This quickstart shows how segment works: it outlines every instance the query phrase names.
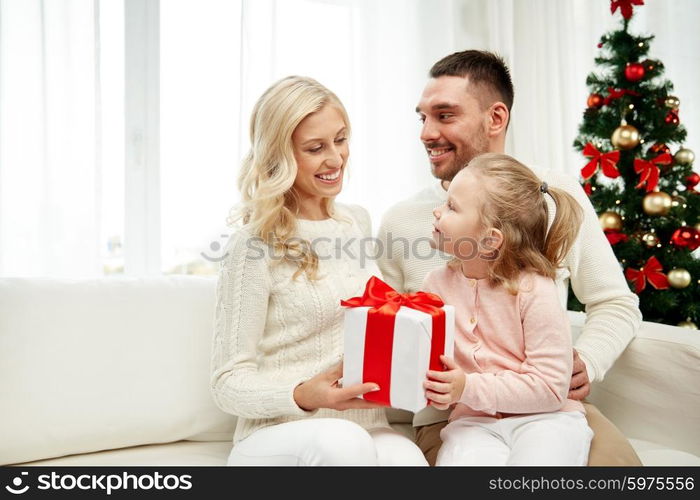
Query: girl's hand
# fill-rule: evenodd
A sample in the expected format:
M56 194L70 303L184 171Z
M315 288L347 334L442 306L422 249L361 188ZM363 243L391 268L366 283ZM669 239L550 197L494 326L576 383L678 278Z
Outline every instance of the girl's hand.
M338 410L375 408L384 408L382 405L362 399L357 397L366 393L379 390L379 386L374 383L357 384L349 387L339 387L338 381L342 377L343 369L342 361L339 364L327 371L319 374L299 385L294 390L293 397L298 406L304 410L309 411L321 408L328 408Z
M443 410L447 409L454 403L460 400L466 381L465 373L458 367L452 358L442 355L440 359L447 369L447 371L435 371L431 370L427 372L428 380L424 381L425 394L431 405L438 409Z

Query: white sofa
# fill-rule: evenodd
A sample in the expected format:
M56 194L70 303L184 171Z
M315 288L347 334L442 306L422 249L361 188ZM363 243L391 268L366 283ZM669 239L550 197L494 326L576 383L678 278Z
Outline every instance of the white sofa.
M225 465L236 417L220 412L211 399L209 387L210 345L214 313L215 277L173 277L72 280L2 278L0 287L0 465ZM591 399L629 437L645 465L700 465L700 332L644 322L643 328L603 382L594 386ZM411 434L410 414L392 411L390 417L397 428ZM579 330L584 315L571 312L575 332Z

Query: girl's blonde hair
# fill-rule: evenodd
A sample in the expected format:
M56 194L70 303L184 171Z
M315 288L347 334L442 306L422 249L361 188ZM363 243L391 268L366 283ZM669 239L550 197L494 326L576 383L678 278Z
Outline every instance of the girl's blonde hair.
M474 158L466 167L481 180L480 185L484 187L480 194L480 219L484 228L495 228L503 232L503 244L494 254L489 267L489 278L493 283L502 284L513 294L518 293L518 279L521 272L530 271L553 279L559 266L571 248L578 234L583 215L581 207L573 197L561 189L547 186L527 167L508 155L489 153ZM551 196L556 205L555 216L551 228L547 232L548 220L547 196Z
M294 155L292 136L295 129L304 118L328 105L335 107L341 114L345 123L348 138L350 133L350 124L346 110L336 95L315 80L307 77L289 76L278 81L265 91L255 104L250 121L250 150L243 162L238 179L238 187L241 193L242 202L228 222L242 219L254 236L261 238L280 258L273 261L293 263L298 267L294 278L305 272L310 279L317 279L318 257L307 241L294 237L297 228L298 196L293 187L297 174L297 165ZM330 217L334 217L333 198L323 198L323 207Z

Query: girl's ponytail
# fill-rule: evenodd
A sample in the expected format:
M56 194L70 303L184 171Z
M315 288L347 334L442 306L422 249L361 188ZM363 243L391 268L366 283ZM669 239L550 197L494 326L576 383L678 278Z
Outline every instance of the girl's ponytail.
M550 187L545 187L545 196L549 195L553 198L556 207L554 220L551 227L548 232L545 241L543 254L555 267L559 266L570 250L579 232L583 217L582 210L577 201L569 194L561 189Z

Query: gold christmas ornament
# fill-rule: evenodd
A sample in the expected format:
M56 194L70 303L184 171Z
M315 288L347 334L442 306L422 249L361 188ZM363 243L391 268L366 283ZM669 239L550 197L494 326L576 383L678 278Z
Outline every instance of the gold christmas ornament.
M623 225L621 216L617 212L607 211L600 214L599 221L603 230L611 230L618 231L622 230Z
M677 151L674 156L674 160L676 164L682 165L686 166L692 164L694 160L694 153L691 149L683 148Z
M667 96L664 102L666 107L672 109L678 109L680 105L680 99L674 96Z
M694 329L697 330L698 328L696 324L690 321L684 321L679 323L676 325L682 328L690 329Z
M625 124L617 128L614 132L611 138L611 142L615 148L623 150L630 150L640 144L640 135L638 130L634 126Z
M668 279L670 285L675 288L680 289L687 287L691 282L692 278L690 273L686 269L680 268L671 270L667 275Z
M649 232L642 234L641 238L640 239L645 243L647 247L654 247L659 243L659 239L656 234Z
M656 192L648 193L643 200L643 210L648 215L660 216L667 215L672 205L672 200L671 196L664 192Z

